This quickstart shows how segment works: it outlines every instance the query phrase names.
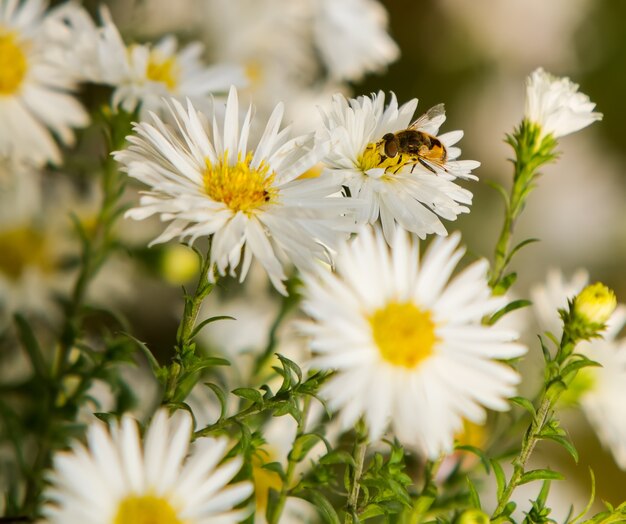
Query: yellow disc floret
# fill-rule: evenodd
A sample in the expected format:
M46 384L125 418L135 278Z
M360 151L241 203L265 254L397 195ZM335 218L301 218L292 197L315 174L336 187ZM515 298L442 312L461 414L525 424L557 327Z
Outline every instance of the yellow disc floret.
M438 340L435 332L436 326L431 317L431 312L422 310L411 302L390 302L384 307L374 312L368 319L372 329L372 335L383 359L394 365L411 369L416 367L423 361L432 355L434 347Z
M139 496L131 495L122 500L113 521L113 524L186 524L183 520L179 519L176 513L168 501L161 497L150 495L143 495Z
M146 75L149 80L165 84L169 91L175 91L178 85L180 72L178 64L176 62L175 57L170 57L166 58L159 53L153 50L150 53L146 71Z
M0 96L15 94L19 89L27 72L28 65L25 53L23 49L18 42L14 33L5 33L0 28Z
M49 271L52 267L53 263L50 259L44 235L40 231L25 227L0 232L0 273L12 280L18 280L28 267L36 267L44 271Z
M275 201L278 191L273 185L275 175L271 173L268 165L263 162L256 168L252 168L250 164L253 155L250 151L243 161L240 157L235 165L228 165L227 152L219 163L213 164L207 159L204 174L204 183L206 192L211 199L222 202L235 212L241 211L245 213L250 213L264 205Z

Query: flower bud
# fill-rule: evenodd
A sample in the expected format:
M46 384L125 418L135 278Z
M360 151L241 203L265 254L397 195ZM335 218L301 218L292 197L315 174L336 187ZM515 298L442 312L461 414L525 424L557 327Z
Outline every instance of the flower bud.
M478 509L470 509L463 512L459 518L456 524L489 524L490 520L489 516L480 510Z
M614 292L606 286L600 283L595 283L584 288L576 297L574 301L574 314L581 320L585 321L590 324L605 324L616 308L617 302Z

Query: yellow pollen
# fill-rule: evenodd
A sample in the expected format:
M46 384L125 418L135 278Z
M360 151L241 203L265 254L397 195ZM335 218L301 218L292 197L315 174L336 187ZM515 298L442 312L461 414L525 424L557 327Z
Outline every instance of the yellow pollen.
M150 54L146 71L146 75L149 80L165 84L169 91L173 91L177 88L178 84L180 69L174 57L165 58L159 53L153 50Z
M321 175L323 171L323 165L321 164L316 164L316 165L310 168L299 176L298 179L312 179L319 178Z
M0 96L5 95L11 95L17 92L23 81L27 71L28 66L25 52L18 42L16 36L12 33L5 33L0 28Z
M264 450L260 450L266 457L261 457L257 452L252 459L252 472L254 487L256 509L257 513L264 514L267 507L269 495L269 490L273 489L280 492L282 485L282 481L279 474L262 466L274 460L272 453L268 453Z
M371 169L378 168L386 169L384 179L389 180L393 179L389 175L393 175L409 162L402 153L393 158L389 158L384 155L384 140L369 143L357 159L357 164L361 171L366 172Z
M275 177L274 173L269 173L270 169L268 165L263 162L254 169L250 165L253 155L250 151L243 161L239 158L235 165L228 165L228 153L225 153L223 159L217 164L213 164L207 159L204 174L204 184L206 192L211 199L222 202L235 212L241 211L245 213L250 213L268 203L275 202L278 192L273 186Z
M423 361L432 355L434 347L438 340L435 333L436 324L432 321L430 310L423 311L411 302L390 302L384 307L374 312L368 319L372 329L372 335L383 359L394 365L411 369L415 368Z
M116 516L114 517L113 524L186 524L183 520L179 519L176 513L168 501L164 498L151 495L147 495L135 496L131 495L122 500L118 508Z
M18 280L28 267L37 267L46 272L51 270L54 262L50 259L44 235L34 229L26 228L19 228L0 233L0 273L13 280Z

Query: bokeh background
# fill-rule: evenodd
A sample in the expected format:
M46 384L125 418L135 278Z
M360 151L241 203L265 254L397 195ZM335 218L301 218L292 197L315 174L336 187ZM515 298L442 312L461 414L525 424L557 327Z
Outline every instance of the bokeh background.
M385 70L346 85L347 91L357 95L381 90L395 92L401 102L417 96L423 111L440 102L445 103L448 117L444 130L464 129L463 158L480 160L482 166L476 173L482 181L463 184L475 194L471 214L461 216L449 229L460 228L473 256L490 256L502 223L503 206L499 195L484 182L492 180L508 186L511 168L507 160L511 153L503 138L523 117L526 76L539 65L552 73L571 77L604 113L603 121L560 141L561 161L545 170L517 227L516 240L537 236L542 241L525 248L513 262L520 275L516 294L527 297L530 286L544 280L548 268L560 268L568 275L581 266L588 269L592 279L606 282L626 302L626 134L623 127L626 122L626 2L620 0L387 0L381 2L389 14L389 32L400 48L400 57ZM170 274L162 251L136 248L113 260L113 271L103 273L94 289L103 296L113 297L132 323L135 335L164 356L171 348L182 303L178 276ZM537 462L567 473L568 483L554 483L555 501L563 499L557 515L565 516L569 502L584 508L589 489L589 466L597 472L598 498L619 504L626 496L626 473L619 471L608 453L603 450L579 411L565 414L564 426L570 431L582 458L578 465L550 444L539 446ZM211 20L202 0L115 0L106 2L126 40L148 41L171 31L184 41L202 37L209 45L207 58L211 58L211 47L220 37L215 28L220 16ZM124 224L125 235L129 238L144 225ZM529 362L539 355L539 347L531 336ZM101 3L89 1L84 3L95 14ZM122 283L111 275L122 272L128 276ZM529 332L538 331L529 318ZM527 374L539 373L537 368L529 367ZM171 284L164 283L163 276L170 278ZM226 29L237 34L238 28Z

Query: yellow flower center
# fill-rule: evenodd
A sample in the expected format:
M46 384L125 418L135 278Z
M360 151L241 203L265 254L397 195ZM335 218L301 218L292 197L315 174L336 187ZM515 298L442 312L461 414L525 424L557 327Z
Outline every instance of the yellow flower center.
M264 513L267 507L270 488L280 492L282 485L282 481L279 474L263 467L263 465L274 460L273 455L262 450L260 451L266 455L264 458L255 453L252 459L252 472L254 487L256 510L257 513Z
M0 95L11 95L17 92L26 74L28 65L25 53L23 49L17 41L15 34L11 33L4 33L0 28Z
M146 75L149 80L165 84L169 91L175 91L178 85L180 73L180 69L174 57L164 57L159 53L151 50L146 71Z
M52 270L53 262L50 258L47 248L44 235L37 231L29 228L19 228L0 233L0 272L12 280L18 280L27 268L35 266L44 271Z
M250 213L266 204L274 201L278 193L277 189L272 186L275 178L274 172L269 174L269 166L263 162L256 168L252 168L250 164L253 155L250 151L244 160L239 159L235 165L228 165L227 152L218 164L213 164L207 159L204 174L204 183L206 192L211 199L222 202L235 212L241 211L246 213Z
M168 501L164 498L151 495L145 495L137 496L131 495L122 500L113 521L113 524L184 524L183 520L179 519L176 513Z
M435 331L436 325L432 320L430 311L423 311L411 302L390 302L384 307L374 312L368 319L371 325L373 337L382 357L391 364L411 369L416 367L424 360L432 355L434 347L438 340Z
M249 82L250 86L257 87L262 83L263 77L263 69L260 63L252 60L245 64L244 73Z

